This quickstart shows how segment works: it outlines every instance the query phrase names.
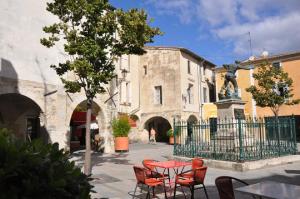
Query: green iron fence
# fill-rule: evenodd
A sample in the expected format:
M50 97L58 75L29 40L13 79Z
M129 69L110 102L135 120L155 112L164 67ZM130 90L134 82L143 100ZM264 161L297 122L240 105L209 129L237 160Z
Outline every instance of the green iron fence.
M191 123L179 121L174 121L174 134L175 138L174 149L174 155L189 157L201 157L219 160L234 161L240 162L247 161L264 159L297 153L297 147L295 127L295 119L292 117L285 117L277 120L269 118L228 119L220 120L212 117L210 120Z

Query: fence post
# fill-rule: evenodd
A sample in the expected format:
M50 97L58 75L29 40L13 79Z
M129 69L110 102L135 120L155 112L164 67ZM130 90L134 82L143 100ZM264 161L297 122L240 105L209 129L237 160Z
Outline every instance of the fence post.
M242 125L241 118L236 119L238 120L238 125L239 141L239 161L242 162L244 161L244 150L243 145L242 130Z
M262 124L263 120L261 119L260 121L259 119L255 121L257 122L256 125L258 124L259 130L259 141L260 155L260 159L264 158L263 157L263 153L262 149L263 151L262 146L262 127L263 125Z
M295 125L295 118L293 114L292 119L292 128L293 142L294 148L293 153L296 154L298 149L297 148L296 132Z
M277 134L277 140L278 144L277 142L278 148L278 155L281 156L281 149L280 138L281 140L280 135L280 122L278 116L276 116L275 127ZM281 121L283 121L282 119Z

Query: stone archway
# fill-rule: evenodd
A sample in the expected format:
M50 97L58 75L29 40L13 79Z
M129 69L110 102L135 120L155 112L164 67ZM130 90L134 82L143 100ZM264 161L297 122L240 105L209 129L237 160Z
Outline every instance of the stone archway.
M198 120L196 116L194 115L190 115L187 120L188 123L196 123Z
M73 111L71 116L69 125L70 127L70 150L72 151L85 148L85 144L86 122L86 117L87 103L85 99L84 101L80 102ZM93 140L95 136L95 135L100 133L99 132L99 126L103 126L99 123L99 115L101 118L101 113L102 111L100 107L97 103L93 102L92 106L91 127L91 135Z
M187 120L187 134L189 138L193 133L193 124L196 124L197 122L197 117L194 115L190 115L188 119Z
M171 125L168 120L164 118L159 116L155 116L147 120L144 125L144 129L146 129L149 133L152 126L156 131L156 141L159 142L168 142L167 130L171 129Z
M10 93L6 94L0 94L0 128L7 128L11 130L16 136L25 140L30 140L38 138L41 138L43 141L48 142L49 136L45 128L41 125L41 121L44 118L40 118L42 115L42 110L38 104L33 100L23 95L15 93Z

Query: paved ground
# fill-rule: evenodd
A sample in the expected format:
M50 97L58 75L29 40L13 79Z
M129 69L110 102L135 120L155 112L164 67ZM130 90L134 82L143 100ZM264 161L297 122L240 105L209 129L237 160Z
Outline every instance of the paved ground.
M133 191L136 183L135 176L133 170L133 165L141 165L142 160L148 158L148 159L165 160L171 159L172 155L172 146L159 143L155 145L143 144L134 144L130 146L130 152L123 154L101 154L95 153L92 155L93 177L96 178L93 182L95 193L92 198L97 198L121 199L132 198L127 192ZM212 199L219 199L214 182L216 177L223 175L233 176L241 179L251 184L264 180L273 180L279 182L288 183L298 185L300 185L300 162L296 162L278 166L261 169L253 171L241 172L209 168L206 176L205 183L208 190L209 198ZM80 153L74 155L73 160L77 160L76 161L80 167L82 164L82 154ZM204 191L201 189L196 191L196 198L205 198ZM158 198L163 198L163 190L158 190ZM236 198L248 198L247 196L238 194ZM178 199L184 198L182 193L178 192ZM141 196L141 198L145 198L145 193L138 192ZM190 193L187 189L185 192Z

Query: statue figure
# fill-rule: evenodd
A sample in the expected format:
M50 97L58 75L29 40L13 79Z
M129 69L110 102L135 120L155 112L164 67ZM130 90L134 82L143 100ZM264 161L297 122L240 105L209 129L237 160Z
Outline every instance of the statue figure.
M253 68L254 67L246 66L241 66L239 61L235 61L235 64L225 64L222 66L226 69L225 80L224 78L224 83L218 95L220 100L225 99L240 99L240 97L238 95L238 87L235 74L238 69L243 69L248 70ZM234 92L231 91L229 83L231 83L232 84L234 88Z

